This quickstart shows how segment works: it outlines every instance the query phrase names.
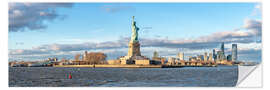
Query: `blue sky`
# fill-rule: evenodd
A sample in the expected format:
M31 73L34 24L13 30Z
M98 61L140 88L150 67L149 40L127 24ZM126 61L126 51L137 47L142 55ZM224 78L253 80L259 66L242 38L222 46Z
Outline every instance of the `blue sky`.
M129 38L131 34L131 17L135 15L135 20L137 21L137 25L140 29L139 34L139 38L143 42L149 42L142 45L145 49L153 48L148 52L147 57L154 50L162 52L169 50L188 49L188 52L195 51L189 49L194 47L180 46L185 44L198 45L197 47L207 47L196 49L203 52L218 47L218 41L224 41L227 45L229 50L231 43L238 43L242 46L244 51L253 50L256 56L261 48L261 41L254 43L258 39L255 37L262 37L258 34L257 23L261 24L261 20L260 3L72 3L74 4L68 3L51 5L47 3L10 3L9 6L9 43L10 59L15 57L28 57L23 53L36 51L37 52L41 50L42 52L41 56L46 54L43 58L49 57L57 52L57 55L73 55L73 52L79 53L85 50L104 51L109 50L114 51L120 48L124 50L120 52L125 54L125 45L122 46L117 44L114 46L115 42L124 42L125 38ZM111 46L105 46L93 48L88 48L94 43L108 44ZM44 8L32 10L21 9L27 7L33 8L40 7ZM83 47L83 43L91 43L90 46ZM45 47L48 53L42 51L40 47ZM257 49L254 51L250 46L256 46ZM69 45L70 50L66 49L60 50ZM251 42L243 42L243 39L247 39ZM261 57L260 56L254 61L260 61ZM42 16L40 12L49 13ZM49 49L53 47L57 47L57 50ZM45 27L32 28L30 27L45 26ZM151 41L160 41L158 42L149 43ZM212 40L218 36L219 36L217 40ZM26 19L25 16L32 16ZM21 21L25 21L22 23L16 23ZM261 32L261 26L259 24L260 32ZM19 55L17 50L21 50ZM179 51L174 51L175 55ZM164 54L164 56L169 56L171 55ZM38 11L39 15L35 15ZM14 14L14 18L10 17Z

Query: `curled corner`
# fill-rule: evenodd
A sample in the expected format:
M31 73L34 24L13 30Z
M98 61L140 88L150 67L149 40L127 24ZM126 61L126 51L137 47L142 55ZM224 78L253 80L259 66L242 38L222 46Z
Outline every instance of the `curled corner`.
M253 66L238 66L238 80L236 86L237 87L262 87L262 65L260 64Z

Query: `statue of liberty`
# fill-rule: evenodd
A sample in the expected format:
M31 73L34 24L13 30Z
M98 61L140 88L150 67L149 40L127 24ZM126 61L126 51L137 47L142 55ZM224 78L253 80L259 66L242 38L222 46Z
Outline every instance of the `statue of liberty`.
M134 20L134 15L132 18L132 31L131 42L135 42L138 41L138 32L139 28L136 26L136 22Z

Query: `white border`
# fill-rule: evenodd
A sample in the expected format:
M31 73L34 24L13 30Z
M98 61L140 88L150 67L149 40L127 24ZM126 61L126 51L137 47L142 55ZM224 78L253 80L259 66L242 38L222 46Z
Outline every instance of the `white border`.
M261 0L9 0L9 2L261 2Z
M7 66L8 60L8 13L7 15L8 9L8 2L122 2L124 1L122 0L109 0L111 1L105 0L8 0L10 1L3 0L0 4L1 8L0 9L1 12L0 17L0 42L0 52L1 68L1 74L0 72L1 82L0 84L3 90L5 86L5 89L42 89L40 90L51 89L49 88L8 88L8 64ZM262 65L263 63L263 68L265 68L263 80L263 85L264 89L269 88L270 85L267 85L270 83L269 72L268 68L270 68L268 64L270 63L270 61L269 63L270 58L267 58L267 56L270 52L269 53L270 47L269 49L270 44L268 38L270 38L269 31L270 30L269 25L270 21L269 15L270 17L269 11L270 9L269 0L263 0L263 56L262 54L263 58ZM125 0L124 2L229 2L261 2L261 0L203 0L205 1L199 0L150 0L140 0L132 1L128 0L128 1ZM143 89L141 88L85 88L83 87L79 89L88 89L86 90L93 89L115 89L119 90L134 89ZM189 88L191 87L187 88L179 87L181 88L167 88L172 90L181 89L192 89L190 90L197 89L216 89L225 89L227 90L228 88ZM57 89L58 89L72 90L76 88L57 88ZM229 88L231 89L247 89L245 88ZM166 88L150 88L153 89L168 89ZM151 89L149 88L142 88L145 89ZM52 88L53 90L54 89L56 89L56 88Z

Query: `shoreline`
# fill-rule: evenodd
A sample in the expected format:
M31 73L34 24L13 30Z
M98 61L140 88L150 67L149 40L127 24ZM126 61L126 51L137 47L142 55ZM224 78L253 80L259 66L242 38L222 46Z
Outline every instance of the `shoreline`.
M96 68L175 68L190 67L217 67L216 65L214 66L188 66L172 65L57 65L52 67L79 67L77 68L81 67Z

